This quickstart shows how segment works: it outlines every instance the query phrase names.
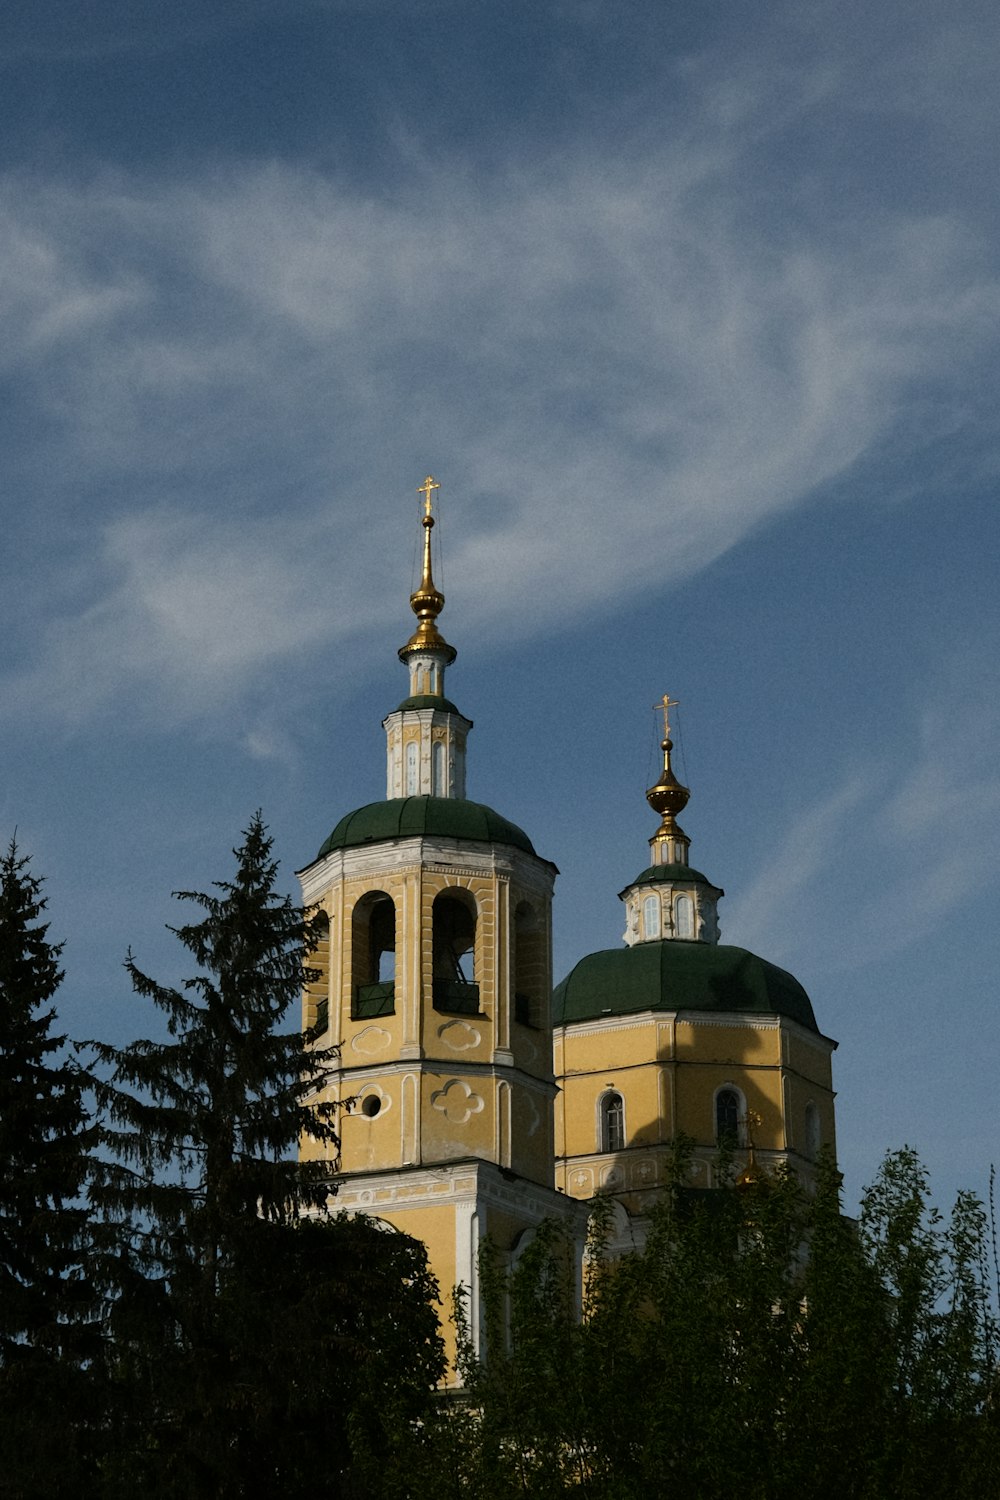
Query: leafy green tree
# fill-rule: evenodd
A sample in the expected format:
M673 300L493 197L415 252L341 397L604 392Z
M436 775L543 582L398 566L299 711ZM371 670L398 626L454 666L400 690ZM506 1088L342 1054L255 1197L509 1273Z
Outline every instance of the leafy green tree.
M199 969L178 988L157 983L127 958L133 988L165 1015L168 1038L95 1049L109 1075L98 1090L106 1119L103 1139L114 1157L100 1171L93 1197L111 1227L103 1263L112 1334L105 1490L182 1496L298 1493L349 1469L349 1408L369 1388L367 1341L392 1313L401 1321L389 1352L406 1370L412 1397L435 1380L441 1356L422 1247L394 1245L373 1227L324 1222L337 1141L334 1107L322 1099L334 1051L317 1049L297 1030L277 1029L299 998L319 926L275 889L277 869L266 830L257 815L236 851L236 874L209 893L178 892L179 899L199 907L200 920L172 929ZM304 1125L328 1150L328 1163L299 1164L296 1150Z
M55 1014L52 1003L61 982L60 946L49 941L41 884L12 840L0 862L0 1449L4 1456L3 1493L20 1496L53 1492L72 1470L79 1473L81 1432L87 1421L85 1363L92 1352L91 1295L84 1269L87 1214L82 1200L93 1134L85 1099L87 1078L66 1053L66 1037L53 1033Z
M651 1215L643 1248L617 1259L608 1253L610 1208L596 1205L582 1316L575 1305L572 1254L561 1232L548 1225L508 1273L493 1250L484 1259L487 1355L479 1359L460 1314L467 1405L439 1423L439 1468L457 1495L503 1497L514 1495L715 1500L738 1493L754 1500L791 1500L804 1494L839 1500L964 1500L1000 1492L996 1328L986 1278L987 1224L980 1203L962 1194L947 1224L929 1208L925 1174L913 1152L891 1153L864 1199L859 1225L842 1217L839 1177L830 1161L822 1163L816 1193L807 1194L789 1171L761 1176L752 1184L705 1193L686 1190L685 1152L679 1149L672 1187Z
M891 1352L885 1393L886 1419L882 1455L883 1483L902 1496L958 1496L997 1492L1000 1485L1000 1426L997 1421L997 1331L986 1276L987 1219L982 1203L970 1192L959 1193L947 1224L931 1205L927 1175L915 1152L906 1148L887 1157L878 1178L864 1197L859 1224L862 1245L883 1293Z

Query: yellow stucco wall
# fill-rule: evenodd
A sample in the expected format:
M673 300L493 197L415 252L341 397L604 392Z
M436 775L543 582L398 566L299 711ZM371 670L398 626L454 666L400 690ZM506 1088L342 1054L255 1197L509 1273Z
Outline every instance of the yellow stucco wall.
M756 1151L792 1159L806 1172L815 1148L807 1127L807 1106L816 1109L820 1143L835 1145L830 1043L781 1018L764 1018L758 1023L735 1015L702 1017L656 1012L558 1028L555 1039L555 1061L560 1090L555 1113L556 1186L578 1197L627 1181L651 1187L661 1179L669 1143L683 1135L703 1154L716 1151L716 1094L722 1088L734 1088L743 1100L741 1110L757 1115L750 1128ZM624 1101L625 1146L619 1156L632 1159L627 1171L611 1169L601 1130L601 1102L612 1092ZM646 1166L639 1164L643 1151L654 1152Z
M543 882L524 886L499 870L463 872L459 850L453 863L424 861L417 845L412 862L400 863L395 846L388 847L385 867L347 874L336 861L316 904L329 918L329 937L311 961L323 974L305 989L303 1023L314 1026L323 999L328 1006L329 1028L320 1043L340 1045L340 1071L328 1096L358 1101L341 1120L343 1173L385 1170L475 1156L518 1172L539 1184L551 1183L553 1150L551 1120L552 1072L546 1032L551 984L550 895ZM478 1006L474 1014L434 1008L435 900L443 895L464 903L475 919L475 943L463 962L467 979L478 985ZM378 977L366 969L367 912L376 893L389 897L395 911L395 976L392 1014L357 1017L354 993L359 982L373 983ZM515 1020L515 985L530 987L530 1025ZM523 939L514 927L530 919L532 937ZM380 1110L372 1119L361 1112L377 1098Z

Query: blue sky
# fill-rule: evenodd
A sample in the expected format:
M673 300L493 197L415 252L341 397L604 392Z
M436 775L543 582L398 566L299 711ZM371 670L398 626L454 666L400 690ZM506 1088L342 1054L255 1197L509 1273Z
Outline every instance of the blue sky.
M556 972L621 937L619 890L646 863L657 734L650 705L666 690L680 700L678 744L694 863L724 888L722 935L794 970L835 1038L841 1157L853 1198L888 1145L918 1146L945 1201L960 1183L982 1188L998 1147L997 609L998 89L1000 14L994 4L548 0L178 1L10 0L0 17L0 492L4 513L0 738L3 818L47 878L53 933L66 938L63 1022L74 1035L126 1040L150 1025L120 966L126 949L164 979L178 975L169 891L225 876L241 827L262 807L290 885L344 811L385 794L381 719L406 690L395 651L407 637L419 483L429 471L441 481L442 628L460 652L448 691L474 721L469 792L520 823L558 866Z

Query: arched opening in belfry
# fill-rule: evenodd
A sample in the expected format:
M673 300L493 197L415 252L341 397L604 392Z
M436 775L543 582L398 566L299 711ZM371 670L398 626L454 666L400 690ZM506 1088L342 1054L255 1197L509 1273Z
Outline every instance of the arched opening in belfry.
M514 947L514 1018L518 1023L535 1027L544 1025L544 999L546 979L544 924L541 917L527 901L521 901L515 908L513 925Z
M305 1021L306 1028L315 1028L318 1036L329 1029L329 984L330 928L329 916L324 910L312 914L313 941L305 962L306 981L305 986L307 998Z
M366 894L355 906L352 921L352 1017L359 1019L392 1014L394 1010L396 940L396 914L394 901L383 891L374 891Z
M475 955L477 918L476 904L470 893L456 888L438 894L433 903L433 1003L436 1010L463 1013L479 1013L479 989Z

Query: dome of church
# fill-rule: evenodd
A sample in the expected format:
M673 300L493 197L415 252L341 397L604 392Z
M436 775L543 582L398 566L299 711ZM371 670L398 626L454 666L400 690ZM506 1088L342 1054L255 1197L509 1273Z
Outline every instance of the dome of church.
M459 710L453 702L439 695L424 693L410 695L399 704L396 712L414 709L424 709L428 708L452 714L459 714Z
M630 884L632 887L662 882L684 882L703 885L716 889L713 882L701 872L685 864L671 863L646 867Z
M333 851L408 837L448 837L476 843L505 844L534 855L535 851L530 840L524 831L486 805L456 797L410 796L372 803L348 814L340 820L320 849L317 858L322 858Z
M691 941L659 940L620 949L599 951L583 958L553 992L553 1023L557 1025L645 1011L691 1011L781 1015L819 1032L807 992L791 974L739 947Z

